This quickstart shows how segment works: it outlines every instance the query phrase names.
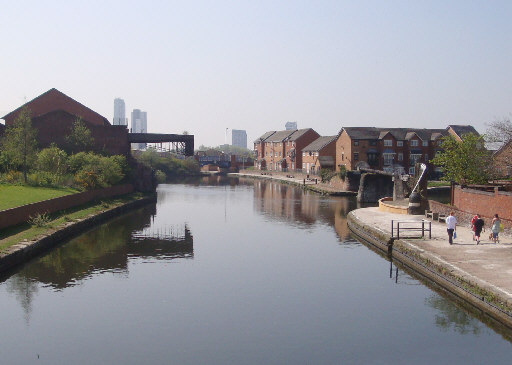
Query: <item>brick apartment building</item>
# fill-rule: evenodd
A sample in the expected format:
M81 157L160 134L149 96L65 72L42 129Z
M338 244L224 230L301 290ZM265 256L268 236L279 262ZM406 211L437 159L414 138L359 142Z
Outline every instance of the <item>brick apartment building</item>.
M464 125L451 125L444 129L419 129L397 128L353 127L345 127L341 129L336 142L336 168L338 172L341 166L345 166L347 170L353 170L361 167L387 171L387 172L398 171L402 173L415 174L415 163L424 163L429 167L429 171L436 171L436 167L429 162L437 152L441 150L441 138L447 135L453 135L456 139L461 140L462 135L468 133L479 134L472 126Z
M318 138L307 146L302 151L303 164L302 168L303 172L310 174L318 174L321 169L335 169L336 147L336 142L337 136L323 136Z
M3 117L7 126L12 124L23 107L27 107L31 113L32 121L32 125L37 131L37 139L40 148L44 148L49 146L54 143L61 148L65 148L67 144L66 137L70 134L73 124L77 117L80 117L91 132L94 141L94 145L93 149L97 152L105 152L112 155L118 154L129 155L130 151L130 146L128 142L128 129L123 125L111 125L107 119L96 112L78 102L54 88L44 93L8 114Z
M303 165L302 156L302 149L318 138L319 134L311 128L305 128L307 129L276 131L271 131L267 132L254 141L254 149L256 157L254 165L256 169L274 171L292 171L301 170Z

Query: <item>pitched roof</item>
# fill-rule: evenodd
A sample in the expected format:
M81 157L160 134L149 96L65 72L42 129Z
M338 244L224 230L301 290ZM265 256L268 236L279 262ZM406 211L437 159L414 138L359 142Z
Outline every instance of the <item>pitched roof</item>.
M295 141L301 137L306 133L311 130L314 130L311 128L304 128L306 129L302 129L294 130L294 133L290 136L288 140L293 141Z
M303 151L312 151L316 152L319 151L337 138L337 136L321 136L305 147L304 146Z
M267 132L254 141L254 143L259 143L264 141L270 136L276 132L274 131L269 131Z
M469 125L449 125L446 129L447 131L450 127L460 138L465 134L470 133L476 134L474 135L479 136L479 134L473 126Z
M277 131L266 139L265 142L282 142L286 140L289 136L295 132L295 130L284 130L282 131Z
M422 129L400 128L387 128L365 127L344 127L341 131L345 130L348 135L353 139L370 140L377 140L382 139L389 133L397 140L408 140L412 138L416 135L422 140L424 141L436 139L440 135L446 135L447 133L446 129Z
M81 118L95 125L110 125L109 121L104 117L56 89L53 88L42 94L21 106L3 117L7 124L12 123L21 109L26 106L30 111L33 118L43 115L56 110L62 110Z

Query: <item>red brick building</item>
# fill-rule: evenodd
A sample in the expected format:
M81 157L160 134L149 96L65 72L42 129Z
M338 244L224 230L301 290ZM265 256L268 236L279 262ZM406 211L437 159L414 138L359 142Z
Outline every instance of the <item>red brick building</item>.
M93 149L97 152L105 152L112 155L116 154L129 155L130 151L130 145L128 142L128 129L124 126L114 126L104 117L54 88L53 88L32 100L3 117L7 126L13 123L22 108L27 107L31 114L33 127L37 129L37 138L40 148L48 147L52 142L61 148L66 148L67 144L66 138L70 133L74 122L79 116L91 132L94 139L94 145Z
M343 164L347 170L353 170L360 167L369 168L391 172L396 171L413 175L416 163L426 163L431 173L437 169L429 162L441 148L441 138L447 135L453 135L456 139L461 140L462 135L468 133L479 134L472 126L451 125L444 129L419 129L397 128L353 127L343 127L338 135L336 143L336 168L337 172Z
M256 158L254 165L256 169L275 171L294 171L302 169L302 149L319 137L319 134L311 128L306 129L275 131L268 131L254 142L254 147Z
M318 174L321 169L329 169L333 170L337 167L335 166L336 150L336 142L337 136L323 136L318 138L307 146L302 149L303 166L302 168L303 172L314 174Z

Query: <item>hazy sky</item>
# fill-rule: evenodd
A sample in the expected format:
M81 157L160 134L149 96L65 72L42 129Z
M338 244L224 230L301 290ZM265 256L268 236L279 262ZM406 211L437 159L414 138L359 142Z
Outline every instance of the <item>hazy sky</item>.
M127 117L135 107L148 112L148 132L179 133L185 130L196 136L196 146L224 144L226 128L247 130L249 143L268 130L282 130L286 121L297 121L299 128L312 127L322 135L334 135L344 126L443 128L450 124L471 124L484 133L488 121L510 117L512 110L512 1L429 1L276 1L49 1L24 1L0 0L1 17L0 26L0 112L1 116L54 87L113 121L113 98L120 97L126 101Z

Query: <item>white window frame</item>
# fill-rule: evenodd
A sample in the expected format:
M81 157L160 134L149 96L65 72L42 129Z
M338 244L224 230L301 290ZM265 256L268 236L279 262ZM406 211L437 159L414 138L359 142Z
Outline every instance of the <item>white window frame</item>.
M392 147L393 143L392 144L392 139L384 139L384 146L387 147Z
M403 141L397 141L397 147L403 147Z
M416 147L420 144L418 144L418 140L414 139L415 140L410 140L410 146L412 147Z

